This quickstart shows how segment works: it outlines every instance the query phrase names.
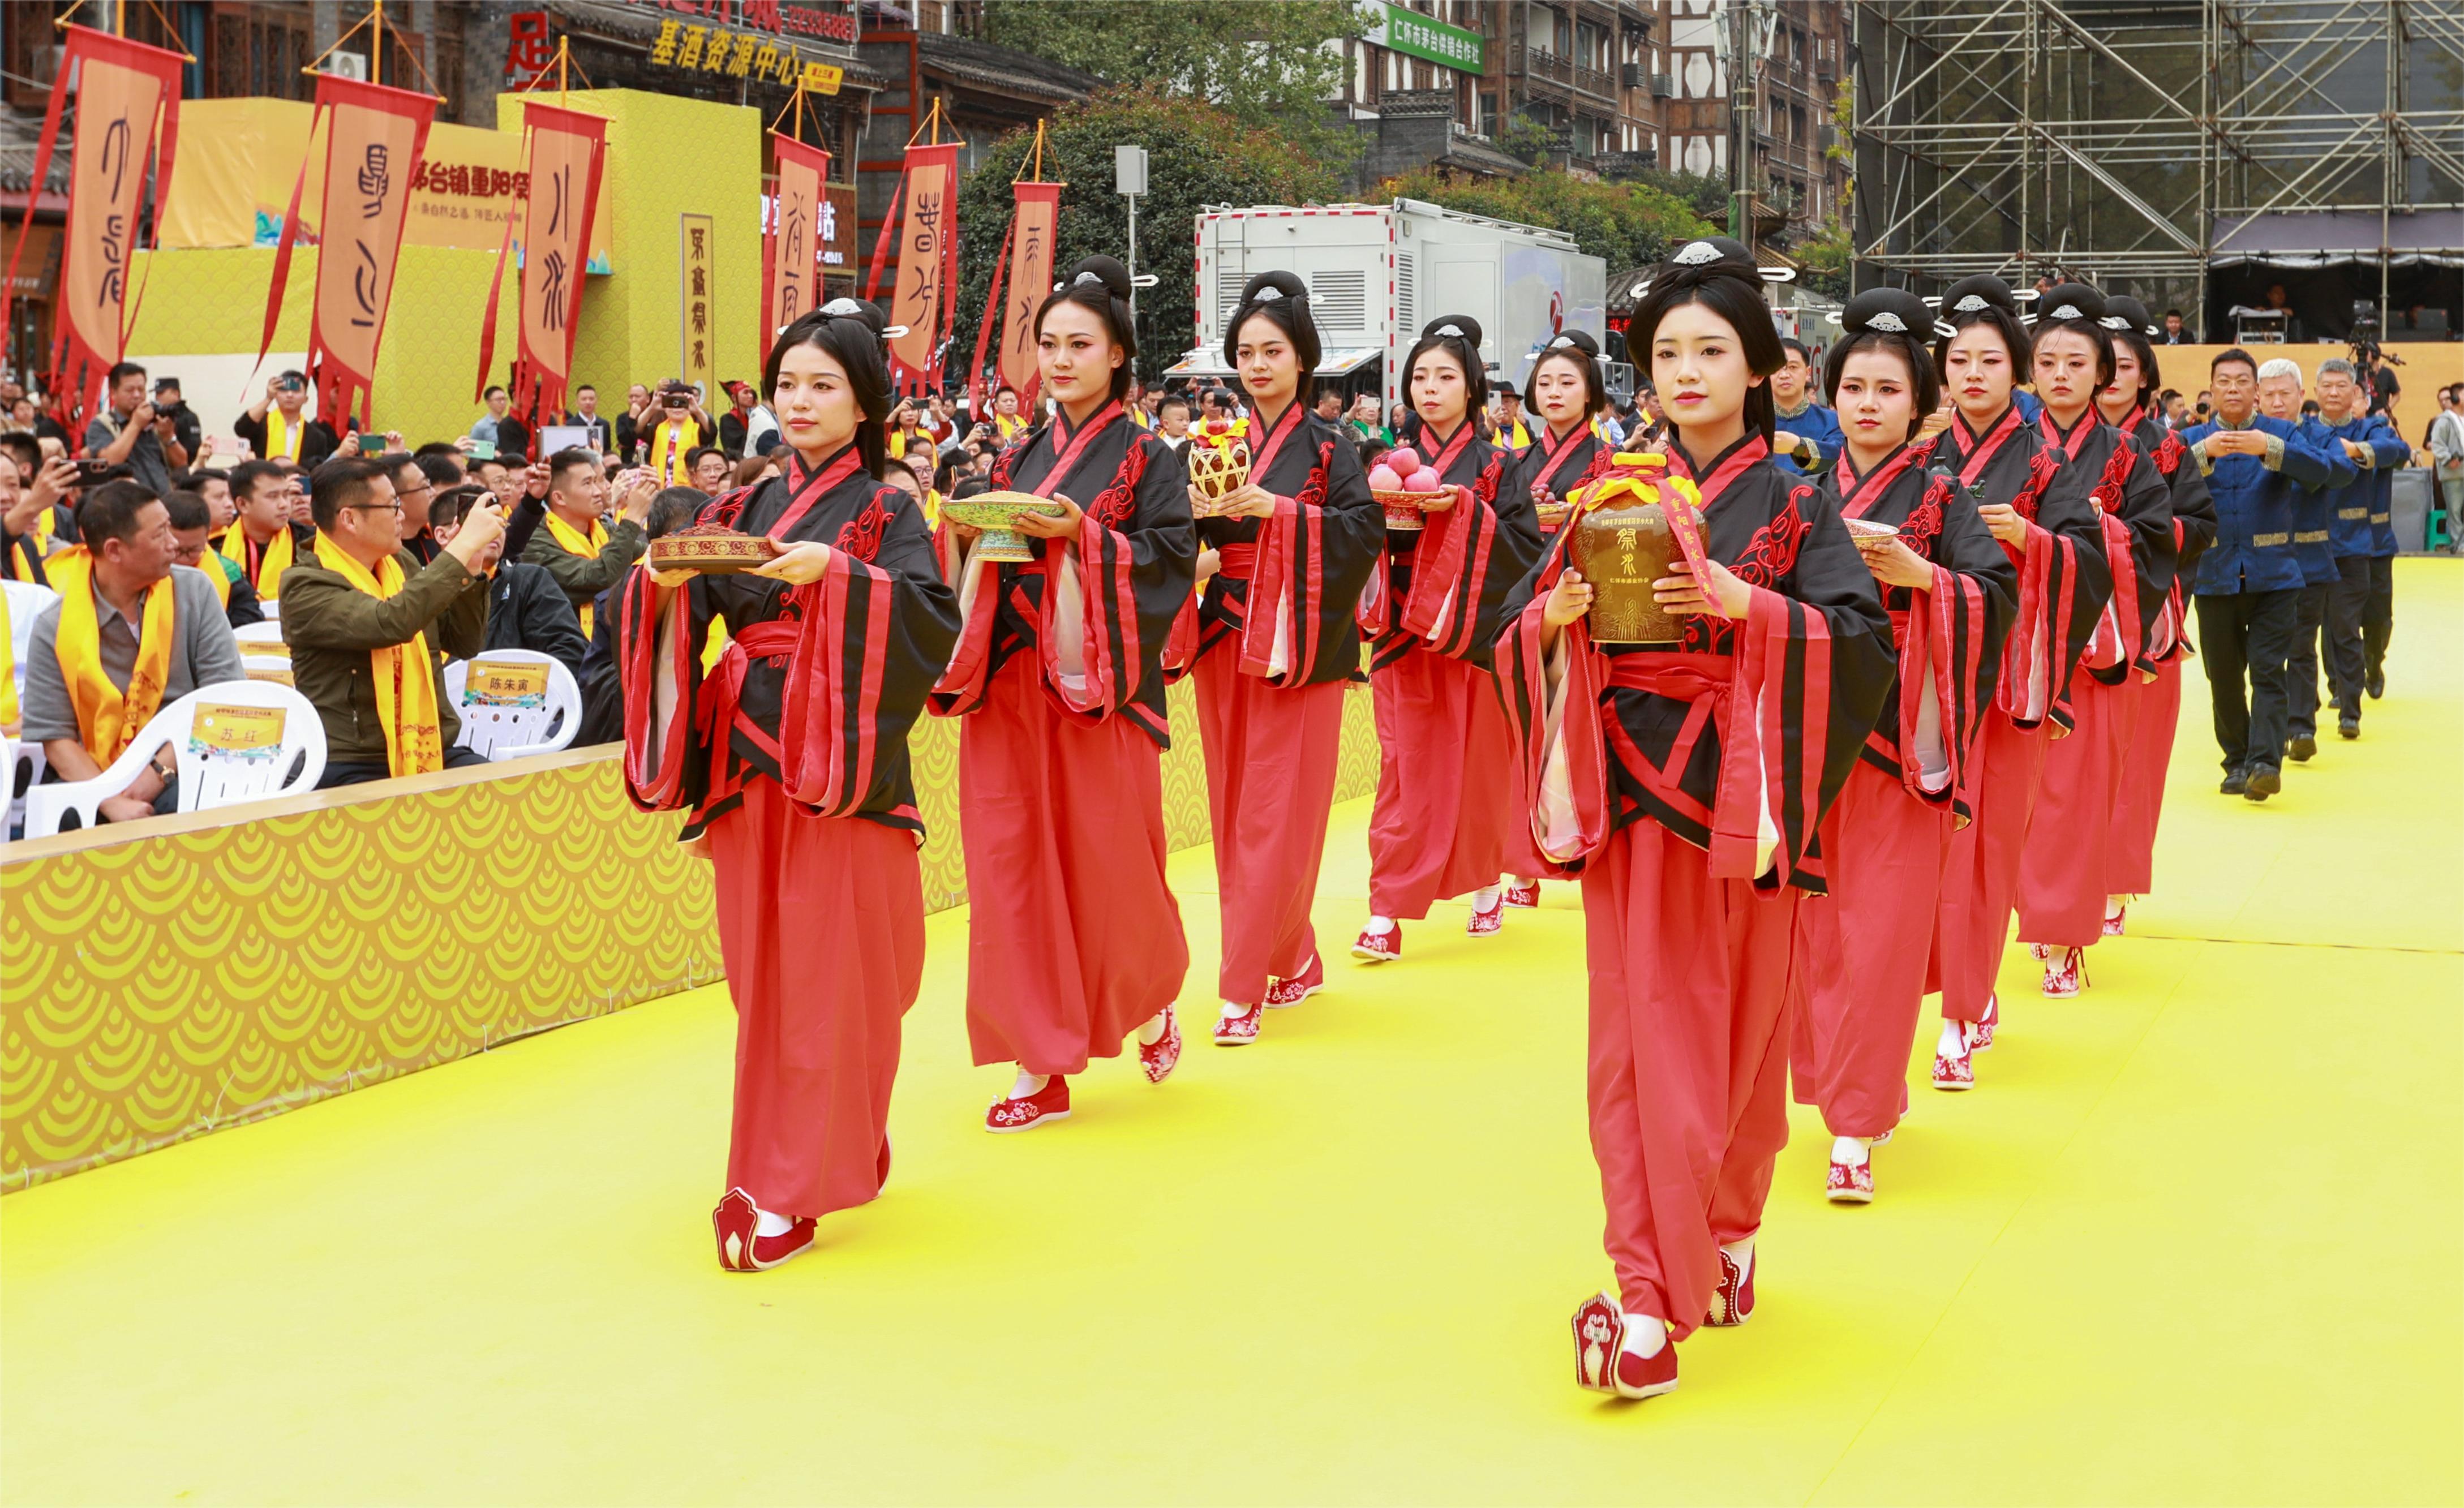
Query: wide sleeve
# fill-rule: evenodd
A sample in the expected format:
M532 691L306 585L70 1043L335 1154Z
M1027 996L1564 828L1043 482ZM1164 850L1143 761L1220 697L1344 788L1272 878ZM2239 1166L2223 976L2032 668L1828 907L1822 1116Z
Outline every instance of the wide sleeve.
M927 710L935 716L961 716L982 707L997 658L1003 571L960 542L954 524L945 514L936 527L931 539L936 566L952 588L958 620L957 633L948 663L928 695Z
M1457 488L1455 506L1430 514L1412 559L1409 595L1400 604L1398 626L1436 652L1486 667L1490 646L1503 628L1507 600L1542 556L1542 541L1530 498L1502 487L1504 454L1492 454L1469 488Z
M2023 495L2034 494L2035 514L2021 546L2004 546L2018 571L2018 603L1998 685L1997 704L2020 728L2034 728L2050 716L2063 729L2070 727L2069 683L2095 632L2112 590L2102 525L2090 496L2090 480L2081 468L2063 466L2056 452L2039 448L2034 455Z
M1122 474L1082 514L1074 539L1046 541L1046 584L1041 600L1037 639L1045 677L1065 713L1089 725L1141 702L1156 702L1162 680L1164 655L1173 623L1194 589L1197 538L1182 459L1144 433L1134 436Z
M944 579L919 509L902 500L870 560L847 548L834 549L823 578L783 594L799 624L781 719L781 781L789 796L827 816L847 816L865 807L906 768L898 756L957 640L959 618L956 594Z
M2192 459L2178 433L2167 431L2158 442L2154 453L2157 470L2168 479L2169 507L2176 545L2175 597L2180 596L2180 582L2193 578L2198 557L2217 536L2217 517L2206 472Z
M2149 656L2157 619L2167 603L2178 557L2170 517L2170 490L2153 464L2126 438L2119 441L2093 492L2105 543L2105 559L2113 590L2083 662L2101 684L2118 685L2135 668L2151 674L2155 664Z
M1576 876L1606 844L1617 824L1614 808L1614 772L1607 740L1608 658L1589 640L1587 617L1562 628L1553 646L1543 649L1546 601L1564 572L1572 530L1561 531L1533 570L1510 588L1500 605L1501 628L1491 649L1491 669L1516 754L1518 813L1528 823L1549 877Z
M1245 597L1240 667L1279 686L1295 686L1341 678L1357 667L1357 641L1352 623L1361 593L1385 551L1384 513L1372 495L1354 446L1339 439L1323 444L1321 464L1299 497L1275 496L1275 513L1261 524L1254 575Z
M622 695L626 778L628 795L641 810L679 810L697 805L710 786L712 738L724 739L725 729L706 734L696 714L703 680L700 650L712 615L705 594L706 579L697 577L672 591L658 588L646 567L630 571L617 591L613 655Z
M2003 647L2015 611L2018 571L1977 514L1973 502L1947 476L1936 476L1915 515L1932 529L1929 586L1911 592L1905 624L1897 632L1898 699L1896 736L1903 788L1923 801L1949 808L1963 824L1972 815L1975 785L1980 773L1973 756L1986 713L1993 704Z

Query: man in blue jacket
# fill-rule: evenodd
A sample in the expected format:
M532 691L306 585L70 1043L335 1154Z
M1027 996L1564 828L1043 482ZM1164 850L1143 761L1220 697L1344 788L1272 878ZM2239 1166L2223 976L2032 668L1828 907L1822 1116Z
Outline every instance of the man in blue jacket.
M2257 408L2259 415L2291 423L2300 443L2330 462L2331 474L2322 491L2295 492L2294 552L2302 568L2303 584L2297 605L2295 636L2288 663L2288 755L2299 763L2315 756L2321 672L2330 598L2340 579L2332 546L2332 493L2351 484L2359 473L2345 452L2316 417L2302 415L2302 373L2297 362L2277 357L2257 367Z
M2341 737L2358 738L2363 692L2376 698L2384 689L2384 653L2391 629L2392 561L2396 551L2390 506L2392 472L2409 461L2409 448L2384 416L2365 413L2358 374L2351 362L2340 358L2324 361L2318 370L2319 429L2357 470L2357 479L2329 494L2331 543L2340 578L2330 591L2326 624L2330 682L2336 694Z
M2217 513L2218 536L2200 558L2194 583L2199 644L2211 685L2213 726L2223 755L2223 792L2260 801L2278 792L2289 713L2286 676L2304 573L2293 548L2296 496L2326 486L2332 474L2327 459L2299 439L2292 424L2256 413L2256 362L2237 347L2213 359L2211 382L2218 416L2181 434L2208 481Z
M1808 348L1796 339L1783 338L1784 364L1770 380L1775 407L1774 464L1785 471L1801 474L1816 471L1835 461L1844 441L1835 411L1813 401L1810 391L1815 376Z

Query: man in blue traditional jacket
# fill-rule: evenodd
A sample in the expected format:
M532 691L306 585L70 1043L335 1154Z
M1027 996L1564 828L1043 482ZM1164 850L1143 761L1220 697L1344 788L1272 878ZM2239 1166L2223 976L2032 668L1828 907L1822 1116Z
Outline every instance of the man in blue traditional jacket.
M2331 495L2331 541L2341 578L2331 592L2327 619L2331 684L2336 688L2340 736L2358 738L2362 694L2378 697L2384 692L2384 657L2391 630L2392 565L2397 550L2391 516L2392 473L2409 461L2409 448L2384 414L2366 414L2358 374L2351 362L2340 358L2322 362L2316 382L2321 429L2359 470L2357 479Z

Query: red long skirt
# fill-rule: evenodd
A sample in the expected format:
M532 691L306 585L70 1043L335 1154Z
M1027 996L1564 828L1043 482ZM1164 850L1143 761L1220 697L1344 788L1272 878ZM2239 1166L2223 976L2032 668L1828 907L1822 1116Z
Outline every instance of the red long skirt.
M1015 1062L1034 1074L1079 1074L1092 1058L1118 1057L1127 1035L1176 998L1187 971L1188 953L1177 907L1166 882L1166 832L1161 810L1160 752L1148 736L1118 715L1089 728L1064 720L1039 684L1034 654L1023 652L992 676L983 706L964 719L959 757L961 833L971 900L967 1021L975 1063Z
M1371 913L1400 920L1423 919L1434 902L1492 886L1507 869L1509 855L1533 847L1527 830L1519 845L1515 841L1518 781L1511 740L1490 674L1464 662L1416 647L1392 667L1372 670L1373 704L1382 754L1369 834Z
M1949 1020L1975 1021L1983 1017L2008 940L2022 854L2046 756L2050 724L2023 732L1998 711L1988 713L1975 755L1982 760L1971 822L1953 834L1945 868L1934 935L1932 978L1942 993L1941 1014Z
M818 1216L869 1201L879 1192L888 1114L901 1051L902 1017L919 993L926 940L919 865L913 834L866 820L817 817L797 808L773 780L757 777L744 788L742 804L710 823L716 919L729 989L738 1018L728 1186L745 1190L762 1210L793 1217Z
M1262 999L1270 978L1290 978L1305 972L1317 951L1310 918L1338 767L1346 688L1342 681L1281 689L1238 669L1238 645L1226 643L1200 660L1195 669L1197 710L1204 751L1221 914L1220 994L1223 1000L1247 1005Z
M2135 673L2119 686L2108 687L2082 674L2075 700L2076 725L2067 736L2053 741L2047 751L2037 803L2030 822L2031 841L2024 847L2017 896L2020 939L2025 942L2076 948L2091 946L2100 938L2112 863L2112 841L2124 756L2143 703Z
M1798 1005L1791 1039L1795 1099L1819 1107L1833 1136L1874 1137L1892 1129L1907 1109L1907 1066L1922 1015L1928 945L1952 834L1952 817L1910 795L1902 782L1860 761L1824 821L1820 841L1829 863L1830 894L1798 902L1794 936Z
M2152 891L2152 854L2164 802L2166 781L2178 725L2182 696L2182 660L2160 662L2154 679L2139 688L2141 706L2123 762L2105 884L2109 895L2141 896Z
M1583 874L1590 997L1589 1114L1606 1214L1605 1238L1625 1310L1661 1317L1681 1339L1704 1322L1719 1280L1718 1248L1751 1237L1758 1231L1774 1162L1786 1140L1787 1007L1796 891L1759 897L1749 882L1711 879L1706 856L1654 822L1640 820L1619 831Z

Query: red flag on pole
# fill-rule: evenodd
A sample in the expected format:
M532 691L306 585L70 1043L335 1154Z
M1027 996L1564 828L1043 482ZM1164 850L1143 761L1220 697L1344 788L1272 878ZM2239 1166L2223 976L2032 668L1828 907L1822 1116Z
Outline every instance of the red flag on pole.
M770 234L765 242L765 273L762 331L757 349L765 358L781 330L818 306L820 286L818 228L820 212L825 202L829 152L773 131L778 175Z
M940 317L956 240L957 142L906 147L906 211L899 234L897 271L889 322L905 330L891 341L893 381L902 391L914 391L929 385L938 371Z
M494 351L499 285L518 230L520 251L518 353L509 383L517 412L534 419L541 409L562 409L582 300L589 238L605 160L605 119L533 101L525 101L526 169L517 210L510 220L483 318L475 398L487 387Z
M1034 314L1051 288L1059 196L1064 186L1057 183L1023 182L1014 185L1015 205L1007 295L1004 306L1005 324L999 363L1001 382L1020 392L1022 410L1032 402L1040 384L1034 328Z

